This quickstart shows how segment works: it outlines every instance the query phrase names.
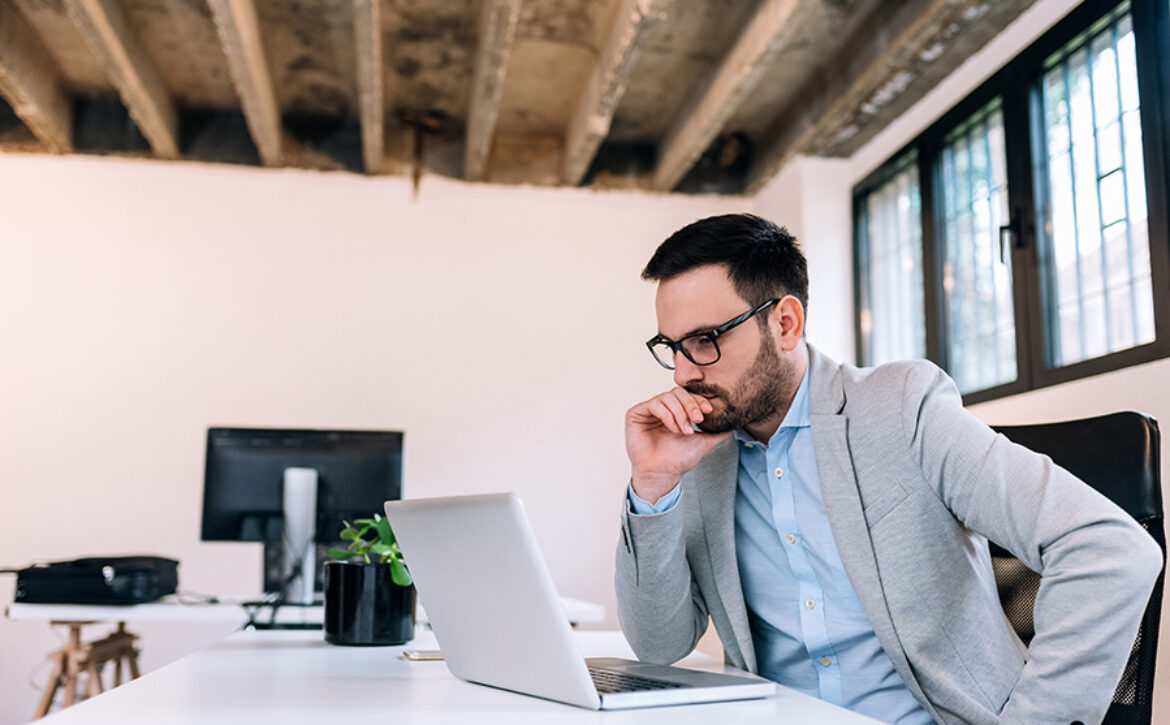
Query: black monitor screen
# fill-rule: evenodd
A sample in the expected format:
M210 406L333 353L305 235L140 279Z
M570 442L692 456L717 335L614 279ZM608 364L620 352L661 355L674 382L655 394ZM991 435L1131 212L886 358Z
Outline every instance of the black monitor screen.
M318 473L317 520L317 541L335 541L343 520L369 517L382 511L385 500L401 499L402 455L403 433L379 431L343 431L210 428L207 440L202 527L202 541L279 541L283 530L283 470L292 467L314 468Z

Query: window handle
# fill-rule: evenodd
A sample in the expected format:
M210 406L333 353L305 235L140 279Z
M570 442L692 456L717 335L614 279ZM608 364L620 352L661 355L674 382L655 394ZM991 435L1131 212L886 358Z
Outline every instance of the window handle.
M1021 221L1021 210L1015 208L1008 224L999 227L999 240L1000 264L1006 264L1007 250L1011 240L1015 240L1015 244L1011 247L1018 249L1023 249L1023 241L1020 233Z

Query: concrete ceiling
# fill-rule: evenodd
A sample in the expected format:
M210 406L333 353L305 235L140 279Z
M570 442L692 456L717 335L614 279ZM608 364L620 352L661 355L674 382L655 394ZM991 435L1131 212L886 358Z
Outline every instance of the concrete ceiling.
M391 174L438 174L484 182L643 188L662 191L740 193L761 187L793 153L844 156L853 152L1028 7L1031 0L417 0L2 0L0 18L0 152L98 153Z

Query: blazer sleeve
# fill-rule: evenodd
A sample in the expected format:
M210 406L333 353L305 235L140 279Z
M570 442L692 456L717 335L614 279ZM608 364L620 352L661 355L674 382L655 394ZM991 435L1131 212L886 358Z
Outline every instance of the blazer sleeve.
M1002 713L1001 723L1042 723L1099 722L1104 716L1121 675L1162 562L1162 553L1155 541L1122 509L1043 455L1008 441L963 409L959 392L949 377L932 365L915 365L907 372L902 399L902 424L925 481L961 523L1007 549L1041 576L1035 608L1035 635L1028 650L1026 666Z
M706 630L709 613L693 579L685 550L685 519L686 493L685 489L676 504L662 514L638 515L631 512L628 499L623 495L622 528L617 550L615 582L619 619L623 632L639 660L661 664L671 664L690 654Z

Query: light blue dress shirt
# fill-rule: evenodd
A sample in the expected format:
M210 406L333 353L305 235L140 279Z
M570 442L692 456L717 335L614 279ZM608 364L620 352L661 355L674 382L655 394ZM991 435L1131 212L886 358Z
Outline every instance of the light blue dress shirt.
M740 430L734 433L740 451L734 521L738 565L761 676L881 721L910 725L933 722L905 686L879 642L846 575L829 526L817 474L808 404L808 370L780 427L765 446ZM679 485L654 505L628 492L635 515L662 513L676 504L682 492Z

